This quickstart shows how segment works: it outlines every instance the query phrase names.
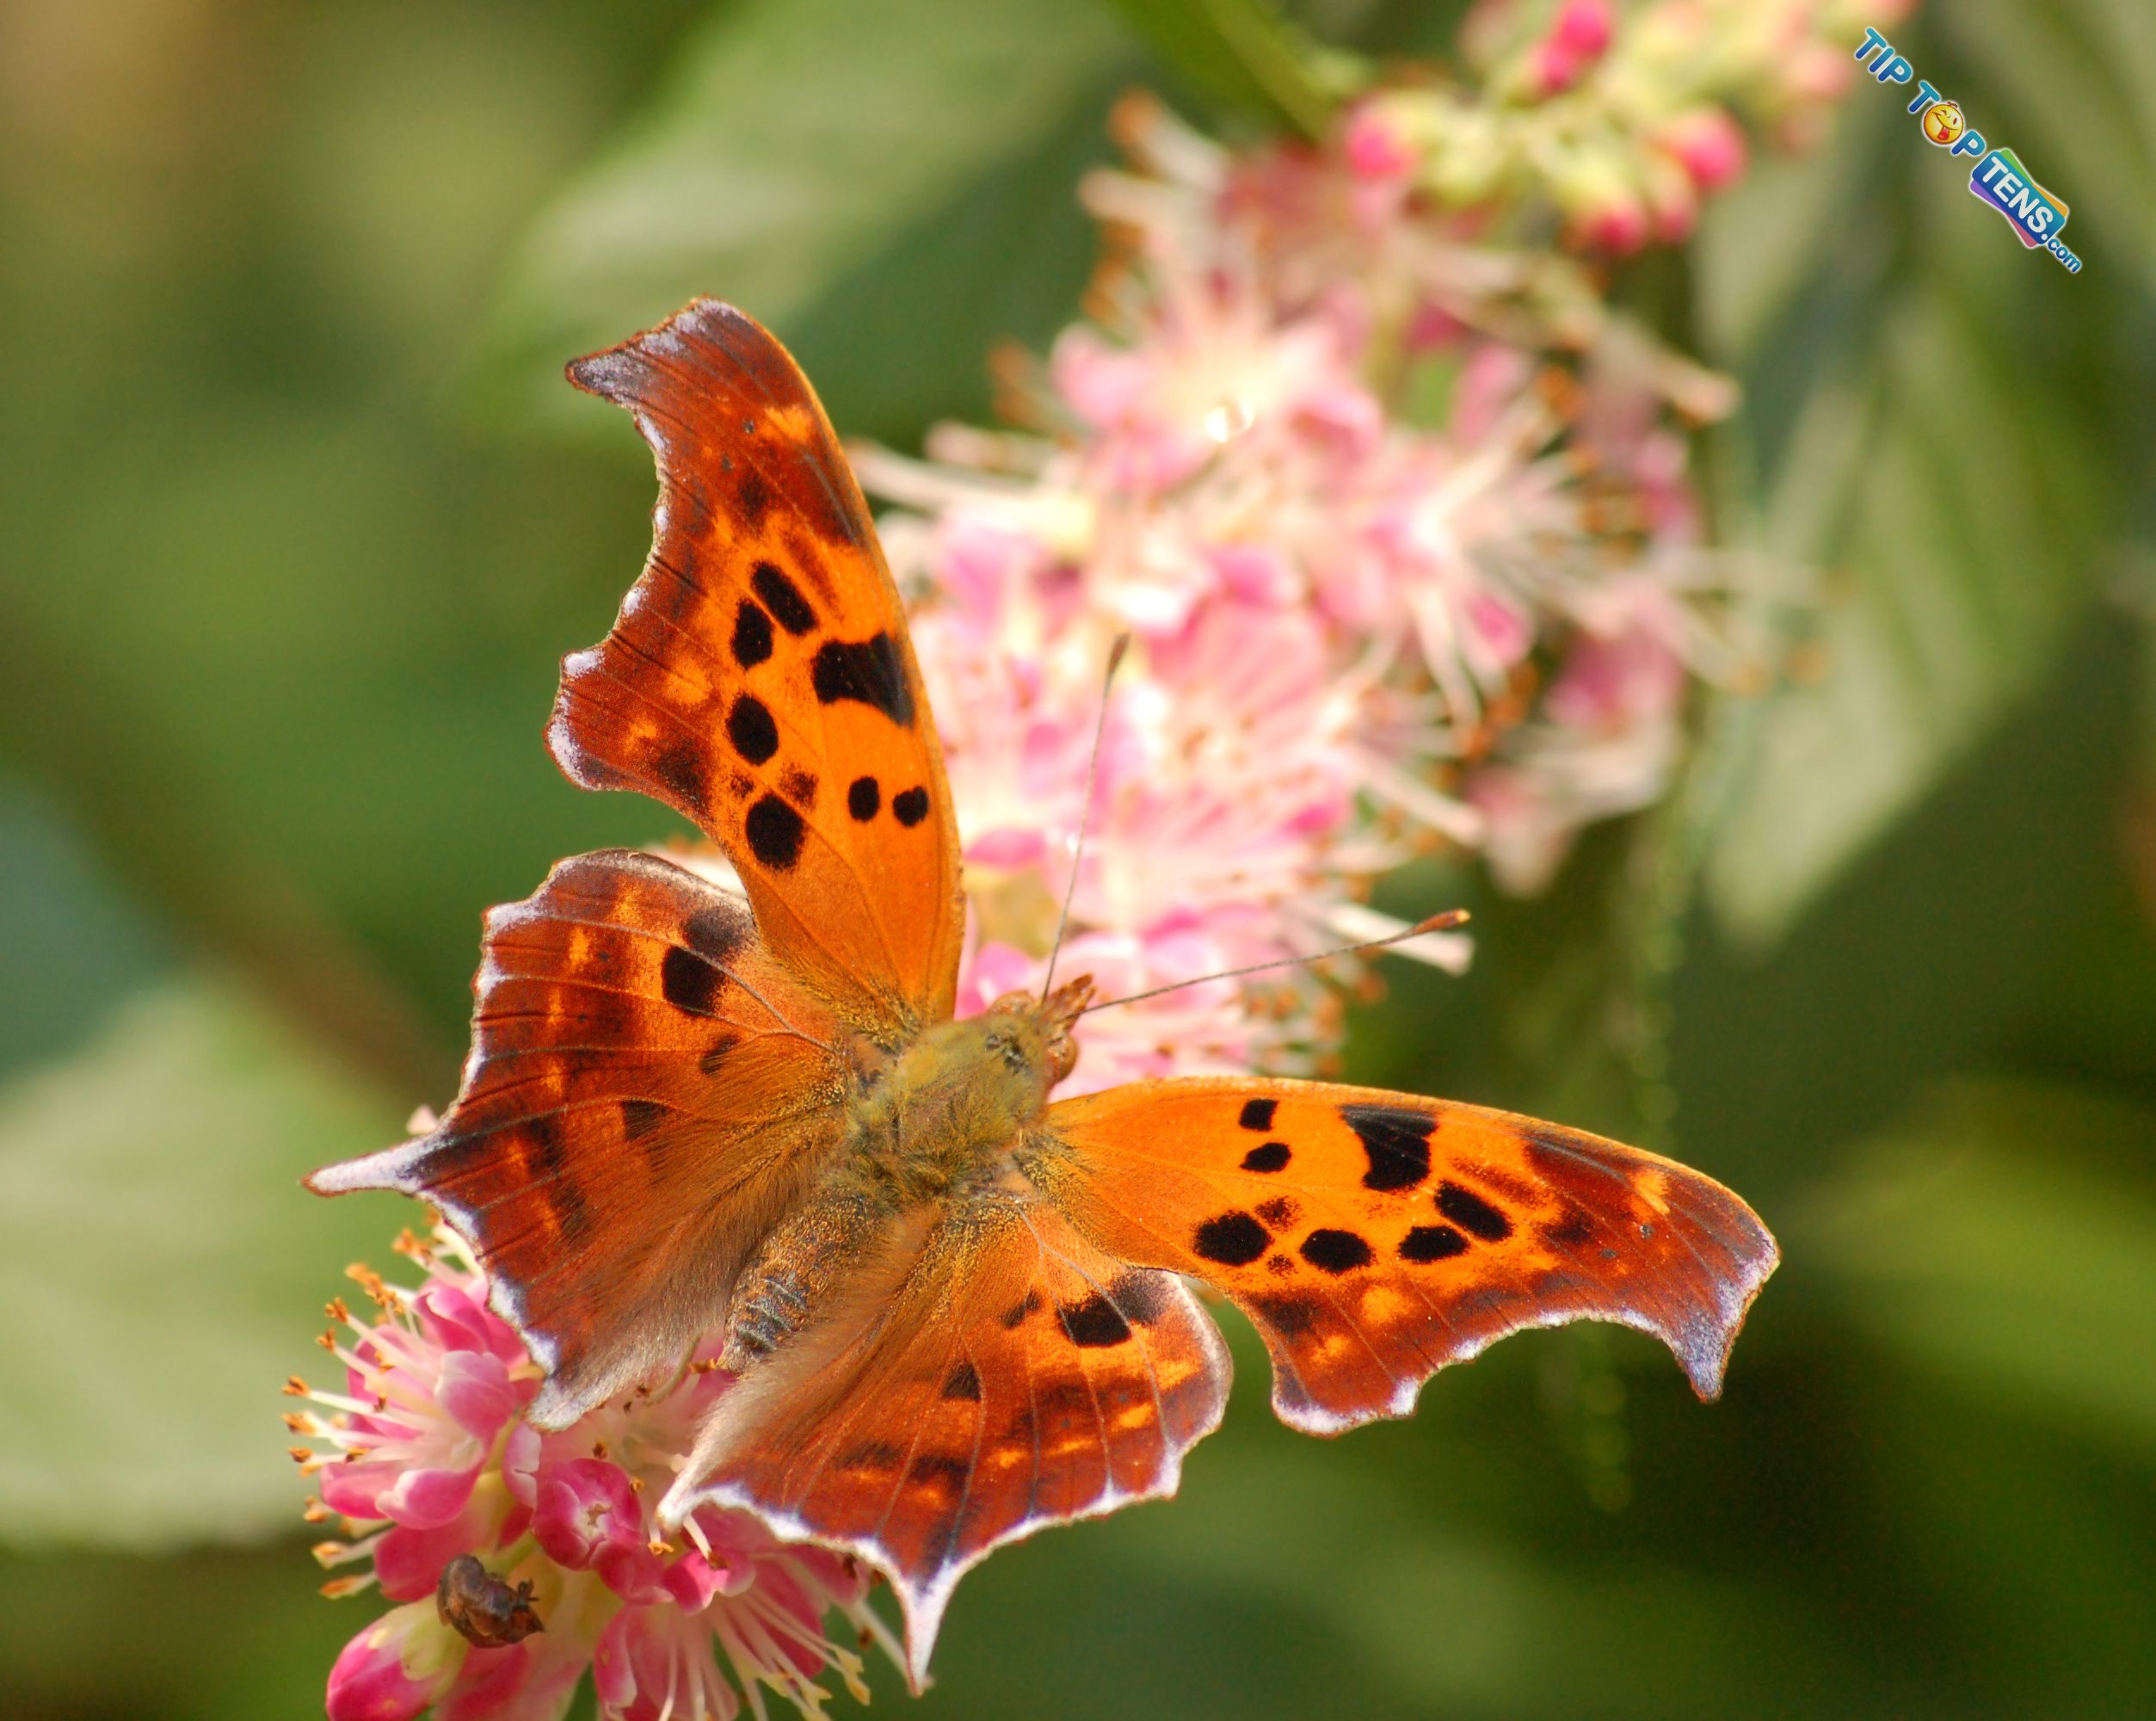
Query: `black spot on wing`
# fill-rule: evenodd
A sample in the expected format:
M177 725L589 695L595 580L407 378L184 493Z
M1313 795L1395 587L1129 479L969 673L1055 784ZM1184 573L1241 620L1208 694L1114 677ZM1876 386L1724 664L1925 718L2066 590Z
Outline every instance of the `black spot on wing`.
M1284 1169L1290 1162L1291 1152L1287 1144L1278 1141L1269 1141L1249 1150L1240 1163L1242 1169L1261 1173L1273 1173Z
M1465 1237L1451 1225L1414 1226L1407 1234L1399 1247L1400 1258L1411 1263L1426 1264L1458 1256L1468 1252L1469 1246Z
M736 493L737 514L742 525L752 531L758 527L770 505L772 496L770 487L760 472L752 468L743 473Z
M929 810L929 801L926 788L918 786L902 792L892 798L891 805L893 814L902 826L911 828L919 824L927 816Z
M736 753L751 765L762 765L775 755L780 743L775 721L768 707L753 694L742 694L734 700L726 720L727 737Z
M897 1447L884 1441L867 1441L853 1447L837 1459L837 1467L843 1470L859 1470L875 1471L889 1471L896 1470L903 1459L904 1454Z
M737 665L746 670L770 659L773 648L773 633L770 615L752 600L743 599L738 608L730 644L731 652Z
M1278 1231L1293 1224L1299 1212L1297 1204L1284 1196L1260 1203L1254 1210L1256 1216L1271 1229Z
M1073 1343L1081 1348L1106 1348L1122 1344L1130 1337L1130 1328L1122 1314L1106 1298L1096 1292L1076 1305L1059 1305L1058 1315L1064 1332Z
M698 1064L699 1070L707 1076L717 1074L731 1052L739 1042L739 1035L724 1034L699 1056Z
M1270 1325L1284 1338L1292 1341L1309 1336L1318 1325L1319 1311L1316 1305L1308 1298L1297 1297L1261 1297L1250 1298L1249 1305L1253 1315L1263 1323Z
M1574 1210L1560 1223L1537 1226L1539 1232L1546 1242L1558 1248L1574 1249L1585 1243L1595 1234L1595 1223L1584 1211Z
M789 872L798 860L805 835L805 826L798 812L778 796L767 793L750 806L744 820L745 834L753 855L765 867L776 872Z
M862 776L853 780L848 788L847 805L850 816L857 822L867 822L875 817L881 806L881 795L878 783L874 776Z
M1303 1242L1299 1252L1304 1260L1328 1274L1337 1275L1370 1264L1373 1257L1368 1243L1356 1233L1342 1230L1323 1228L1313 1231Z
M798 637L809 632L816 623L816 612L797 586L779 568L767 560L757 563L751 574L751 586L769 612L789 634Z
M1149 1326L1159 1319L1167 1306L1162 1278L1153 1273L1127 1271L1118 1276L1108 1286L1108 1297L1129 1323L1137 1326Z
M748 939L752 923L744 910L719 907L708 907L693 911L684 922L682 936L690 948L712 965L724 965L731 961Z
M1370 1163L1362 1181L1366 1188L1392 1192L1414 1187L1428 1176L1431 1164L1429 1138L1437 1126L1434 1117L1410 1108L1377 1104L1342 1105L1340 1114L1361 1141Z
M685 1013L707 1016L714 1014L712 1005L725 980L724 975L693 951L678 947L669 947L662 960L662 992L667 1002Z
M941 1390L941 1397L946 1399L978 1402L983 1397L982 1382L976 1368L970 1360L962 1360L951 1372L944 1382Z
M1475 1193L1449 1181L1442 1184L1434 1201L1440 1214L1481 1241L1494 1243L1501 1241L1512 1235L1512 1224L1501 1212Z
M1196 1228L1192 1248L1200 1257L1227 1266L1244 1266L1260 1258L1269 1246L1269 1235L1259 1220L1247 1212L1232 1212L1209 1218Z
M562 1243L573 1245L582 1241L589 1232L591 1221L585 1200L575 1177L564 1175L567 1169L567 1150L556 1118L535 1117L526 1125L537 1173L533 1181L541 1190L558 1224Z
M826 705L850 700L879 710L901 727L911 727L915 715L912 694L903 674L899 651L889 633L880 632L863 642L827 641L819 648L811 663L812 686L820 702Z
M1021 1325L1031 1314L1040 1307L1042 1300L1038 1289L1028 1290L1021 1300L1002 1314L1000 1318L1001 1325L1007 1329L1013 1329Z
M650 758L651 775L674 801L700 813L708 811L705 770L699 749L686 741L676 741L656 751Z
M1274 1099L1254 1098L1243 1103L1239 1117L1240 1126L1245 1129L1260 1132L1271 1130L1278 1102Z
M789 799L805 810L813 811L820 785L818 778L812 773L796 768L787 771L781 780L781 786Z
M620 1107L625 1139L634 1141L650 1133L663 1119L667 1107L656 1101L641 1099L630 1099L621 1101Z

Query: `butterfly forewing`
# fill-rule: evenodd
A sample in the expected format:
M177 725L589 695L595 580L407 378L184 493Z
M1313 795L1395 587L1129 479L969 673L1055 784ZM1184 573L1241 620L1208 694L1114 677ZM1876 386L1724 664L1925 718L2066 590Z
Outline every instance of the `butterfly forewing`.
M852 1550L890 1576L906 1611L910 1675L921 1685L946 1599L961 1574L995 1546L1045 1526L1175 1491L1183 1452L1217 1425L1230 1377L1229 1355L1212 1323L1174 1277L1116 1262L1077 1236L1050 1208L1001 1202L950 1209L859 1338L835 1355L774 1359L766 1391L742 1383L742 1415L729 1426L724 1400L714 1439L694 1456L668 1508L698 1497L752 1508L782 1530Z
M1195 1078L1140 1083L1062 1102L1049 1109L1045 1138L1028 1169L1088 1239L1119 1259L1190 1274L1218 1287L1260 1326L1275 1364L1275 1409L1291 1425L1327 1434L1377 1416L1407 1415L1426 1377L1512 1331L1591 1317L1635 1326L1666 1341L1703 1398L1717 1395L1726 1356L1751 1300L1777 1261L1772 1237L1741 1200L1708 1178L1662 1158L1530 1119L1415 1096L1294 1081Z
M479 1252L498 1311L516 1323L551 1374L533 1416L557 1426L655 1367L669 1366L723 1313L735 1274L776 1216L797 1202L837 1135L839 1068L825 1044L835 1023L762 946L742 900L654 855L613 850L563 861L533 897L488 915L471 1048L459 1097L434 1131L406 1144L315 1174L317 1191L391 1187L434 1202Z
M894 589L859 490L810 385L782 347L755 322L728 306L700 299L654 330L569 367L575 384L629 408L655 454L662 488L650 556L606 640L567 659L549 740L564 770L585 786L634 788L676 807L722 846L737 867L767 944L887 1043L913 1026L949 1017L961 936L958 845L933 724Z

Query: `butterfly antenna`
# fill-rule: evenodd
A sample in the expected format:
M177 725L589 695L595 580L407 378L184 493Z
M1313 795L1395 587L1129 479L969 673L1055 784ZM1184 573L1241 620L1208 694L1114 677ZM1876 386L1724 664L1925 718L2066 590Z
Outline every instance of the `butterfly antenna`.
M1100 702L1088 761L1080 828L1074 846L1071 867L1042 990L1042 1001L1044 1004L1052 989L1056 962L1065 935L1080 872L1086 838L1089 827L1100 756L1112 682L1130 643L1129 633L1118 633L1112 645L1102 681Z
M1470 917L1467 910L1457 909L1440 913L1387 936L1308 955L1283 958L1186 979L1125 996L1090 1004L1077 1014L1081 1015L1121 1004L1135 1002L1211 981L1325 961L1333 958L1384 948L1426 934L1451 929L1467 923Z

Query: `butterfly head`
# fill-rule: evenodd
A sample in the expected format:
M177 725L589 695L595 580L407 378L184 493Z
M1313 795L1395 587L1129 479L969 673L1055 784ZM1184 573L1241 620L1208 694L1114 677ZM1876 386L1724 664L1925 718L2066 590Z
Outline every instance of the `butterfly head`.
M1088 974L1069 982L1040 998L1029 992L1013 992L997 999L983 1015L993 1046L1014 1068L1038 1071L1044 1079L1044 1093L1069 1075L1076 1064L1078 1050L1073 1033L1074 1023L1094 996L1094 983Z

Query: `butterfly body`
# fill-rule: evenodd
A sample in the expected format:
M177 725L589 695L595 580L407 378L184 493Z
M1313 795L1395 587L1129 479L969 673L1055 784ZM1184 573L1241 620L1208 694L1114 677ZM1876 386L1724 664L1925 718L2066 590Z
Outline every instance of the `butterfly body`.
M767 1236L737 1285L724 1323L730 1337L720 1364L739 1375L829 1316L843 1289L907 1237L916 1243L943 1207L1025 1199L1029 1193L1017 1175L1018 1155L1044 1118L1050 1090L1075 1062L1069 1023L1092 992L1090 978L1080 978L1043 1002L1023 994L1007 997L980 1016L934 1024L892 1055L863 1041L853 1048L840 1143L817 1186L792 1216Z
M1175 1491L1183 1453L1219 1422L1231 1372L1224 1342L1186 1281L1203 1282L1240 1308L1266 1345L1278 1415L1313 1434L1408 1413L1427 1378L1511 1332L1586 1317L1631 1325L1666 1342L1703 1399L1718 1394L1729 1346L1777 1256L1768 1231L1737 1196L1688 1167L1560 1126L1423 1096L1251 1076L1158 1078L1058 1101L1089 981L952 1020L964 925L957 822L903 612L851 472L807 381L771 336L730 306L699 300L656 330L570 366L571 380L632 410L662 478L650 555L604 642L566 659L548 743L575 782L640 792L693 819L736 867L739 893L653 854L615 849L562 860L530 898L489 912L470 1055L456 1101L427 1135L310 1177L318 1193L391 1188L431 1201L485 1264L491 1300L546 1372L528 1420L559 1429L722 1334L728 1386L659 1505L667 1527L711 1504L752 1509L781 1533L851 1551L889 1575L907 1614L909 1673L917 1686L956 1581L995 1547L1041 1527Z

